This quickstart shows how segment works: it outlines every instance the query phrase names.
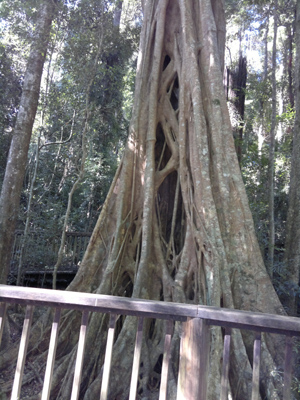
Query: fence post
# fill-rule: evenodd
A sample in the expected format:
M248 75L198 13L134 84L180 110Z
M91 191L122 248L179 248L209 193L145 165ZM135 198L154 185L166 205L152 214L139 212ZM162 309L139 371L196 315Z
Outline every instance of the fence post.
M182 325L182 335L180 347L180 357L178 383L177 396L177 400L206 400L208 375L208 358L210 345L209 340L209 329L205 320L198 318L190 318Z

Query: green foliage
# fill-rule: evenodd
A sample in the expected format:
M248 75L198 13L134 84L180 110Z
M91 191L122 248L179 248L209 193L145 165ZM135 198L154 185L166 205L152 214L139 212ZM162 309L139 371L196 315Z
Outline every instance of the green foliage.
M91 231L94 224L115 172L127 134L130 115L129 109L134 88L134 68L138 37L140 28L135 26L126 26L121 30L113 25L113 9L111 3L82 0L75 6L61 8L53 30L51 46L48 53L48 61L46 79L43 84L39 111L44 125L39 126L40 117L36 122L34 139L31 145L27 176L22 207L26 210L26 199L34 165L35 142L37 135L41 135L41 148L32 215L33 222L32 229L37 230L41 229L46 230L49 220L57 222L50 229L58 234L61 229L70 189L77 176L81 158L81 139L86 117L86 90L94 65L95 55L101 45L100 57L96 66L96 75L90 91L88 106L90 115L88 125L87 138L88 156L86 162L85 177L78 190L74 193L72 212L68 229L76 231ZM67 142L60 145L53 144L69 139ZM102 44L98 42L103 32ZM20 219L21 228L23 218L21 212Z
M56 170L52 183L52 189L48 191L47 195L56 195L55 187L59 189L59 201L66 204L68 194L78 170L80 159L81 134L85 122L86 90L98 45L102 29L104 33L103 45L89 99L88 155L84 182L74 197L70 229L75 230L86 230L85 224L91 225L90 219L95 223L98 208L105 199L106 194L116 169L120 151L127 136L128 124L128 117L123 110L123 92L124 82L131 81L133 73L130 69L131 78L126 78L126 71L132 62L132 55L137 46L137 36L138 30L128 28L121 32L113 26L113 14L104 8L104 14L99 7L100 2L93 3L86 1L82 1L79 7L71 10L65 29L67 33L62 51L59 56L60 76L56 81L52 82L47 98L47 108L46 112L47 128L43 130L44 141L54 143L62 140L66 140L73 130L72 139L62 146L59 155L56 157L57 146L51 146L41 153L40 168L43 172L49 171L49 177L54 168L53 162L56 158ZM133 85L126 87L126 100L129 104L132 97ZM48 187L46 174L43 174L44 178L37 181L39 185ZM88 215L89 221L81 216ZM90 202L94 204L90 210Z
M281 114L276 116L277 120L277 122L283 123L285 127L291 127L294 125L295 115L295 111L289 103L286 108L286 111Z
M44 266L45 254L48 260L48 267L54 264L59 243L70 190L78 175L82 154L82 134L86 121L87 109L89 114L87 130L87 156L85 164L85 176L73 197L71 214L67 231L91 232L96 221L119 162L127 135L133 97L136 60L140 27L140 7L134 7L134 1L126 2L126 14L122 20L121 28L114 25L114 1L98 0L73 0L65 2L58 2L57 18L54 22L42 81L39 107L29 152L28 164L21 199L18 229L24 229L26 217L30 216L30 233L25 260L26 265ZM33 34L37 11L40 0L30 0L26 2L19 0L3 0L0 5L0 28L2 35L0 41L0 143L3 150L0 160L0 181L4 173L6 158L15 117L18 108L22 79ZM32 182L36 159L37 141L38 136L41 144L37 174L33 192L33 200L29 215L27 211L30 188ZM95 72L95 78L89 91L87 86ZM100 47L100 56L96 65L95 58Z
M273 4L266 1L226 1L228 28L228 40L227 63L230 62L230 68L234 69L241 52L247 59L247 83L245 107L245 123L241 145L243 152L241 168L254 220L256 231L263 257L267 263L269 229L268 198L269 135L271 126L272 100L272 85L271 78L272 70L271 61L273 26ZM277 131L275 156L274 196L275 218L275 244L274 285L279 294L289 290L290 282L287 282L283 264L285 232L288 204L288 196L290 181L290 164L292 145L292 131L295 115L294 111L291 105L293 98L291 94L293 82L290 74L294 61L294 54L289 52L293 33L292 20L294 20L294 1L284 2L278 1L281 27L279 31L277 43L277 56L278 68L276 72L276 84L278 93L277 104ZM265 60L267 68L265 72Z
M247 152L243 158L242 172L255 225L257 235L263 255L267 256L268 240L268 187L267 183L268 175L268 143L264 144L259 153L258 143L253 135L253 141L248 143ZM291 140L291 136L286 136L284 141L277 143L275 155L275 176L274 195L275 217L275 228L276 232L275 241L275 252L277 263L282 261L285 238L285 226L287 215L290 172Z

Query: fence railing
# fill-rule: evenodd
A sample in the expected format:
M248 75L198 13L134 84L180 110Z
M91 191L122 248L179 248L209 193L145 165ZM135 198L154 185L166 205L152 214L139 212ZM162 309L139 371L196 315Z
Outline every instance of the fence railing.
M12 303L26 305L26 310L17 363L11 395L11 400L19 399L34 307L39 306L51 307L55 309L49 345L47 364L43 383L42 400L49 399L52 379L61 313L63 309L82 310L82 316L71 399L78 400L89 316L91 312L109 313L110 317L103 371L100 400L108 399L109 380L117 315L127 315L136 316L138 320L129 395L129 400L136 400L143 329L143 319L148 318L162 319L167 321L167 327L165 335L164 348L159 396L159 400L167 400L168 372L170 362L173 321L182 321L182 334L181 338L177 393L177 400L206 400L208 376L210 326L220 326L225 328L221 390L220 400L227 400L229 384L229 373L231 328L247 330L256 332L253 350L252 400L259 399L259 383L261 356L261 332L268 332L286 336L283 394L282 399L287 400L291 399L292 359L292 336L300 336L300 319L291 317L241 311L230 309L223 309L214 307L152 301L129 298L64 291L58 291L0 285L0 341L1 341L7 304Z
M27 268L40 268L45 266L52 267L54 266L57 259L57 255L60 245L61 236L46 236L45 232L41 231L42 232L29 232L27 241L30 243L30 252L25 252L23 256L24 261L23 262ZM91 234L90 232L67 232L64 250L63 264L73 265L77 265L79 261L81 261L88 244ZM11 258L11 265L12 267L18 264L24 233L23 231L16 231L15 234Z
M23 250L24 232L17 229L15 232L13 248L11 253L10 274L7 282L13 285L17 283L18 273L21 277L20 284L26 286L52 288L53 270L56 263L61 239L59 235L50 235L43 231L29 231L27 239L27 244ZM67 232L63 252L62 262L57 274L57 288L62 289L66 288L72 280L77 272L79 263L81 262L89 241L91 234L90 232ZM21 256L22 262L22 266L19 265ZM20 272L17 271L21 268Z

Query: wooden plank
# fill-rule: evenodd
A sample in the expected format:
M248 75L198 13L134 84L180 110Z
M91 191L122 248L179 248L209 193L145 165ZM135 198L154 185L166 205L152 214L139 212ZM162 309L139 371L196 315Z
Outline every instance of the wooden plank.
M260 364L261 354L261 335L262 334L258 333L255 338L253 352L253 367L252 388L252 395L251 400L260 400L259 387Z
M218 325L226 327L235 327L241 329L245 329L284 334L290 334L294 336L300 336L300 319L295 317L291 317L269 314L248 312L231 309L223 309L215 307L163 302L111 296L94 294L63 291L55 291L47 289L16 287L0 285L0 301L24 304L34 304L47 305L55 307L59 306L70 309L87 310L101 312L112 312L118 314L122 314L156 318L183 320L196 317L206 319L210 325Z
M2 337L4 329L5 320L7 305L6 303L1 303L0 306L0 345L1 343Z
M111 363L113 344L115 329L116 316L115 314L111 314L110 319L109 326L106 349L104 365L103 370L102 384L101 389L100 400L107 400L108 392L109 379L110 375Z
M69 236L82 237L90 237L92 234L92 232L66 232L66 236L69 237Z
M235 328L249 330L282 334L286 335L286 334L290 333L294 336L300 336L300 318L263 313L253 313L248 311L244 311L231 309L226 309L207 306L198 306L198 317L206 319L210 325Z
M86 342L87 330L89 314L89 311L84 311L82 315L82 317L80 331L78 344L76 361L74 375L72 391L71 396L71 400L77 400L79 396L80 388L81 377L83 364L85 344Z
M26 276L39 275L43 275L49 276L49 275L53 276L53 270L44 271L40 271L39 270L35 271L27 271L23 274ZM77 267L75 270L75 268L72 270L65 271L63 270L59 270L58 273L60 275L72 275L76 274L77 270Z
M209 330L206 321L201 319L189 319L187 322L183 323L183 332L180 347L180 356L179 371L177 393L177 400L206 400L208 375L208 357L210 345Z
M284 378L283 396L283 400L290 400L291 396L291 389L292 369L292 350L293 342L291 334L286 336L285 357Z
M167 322L164 346L163 363L162 367L161 380L159 396L159 400L167 400L167 388L168 376L169 366L171 354L171 342L173 330L173 321L169 320Z
M138 378L140 359L142 345L143 327L143 323L144 319L140 317L139 316L137 329L135 346L133 363L131 380L129 400L134 400L137 398L136 397Z
M48 400L50 396L51 387L55 357L57 345L60 319L61 315L61 309L57 308L55 311L51 332L49 347L47 361L45 374L42 395L41 400Z
M229 369L230 353L231 333L231 329L226 327L224 339L223 356L222 374L221 383L221 395L220 399L223 400L227 400L228 396L229 376Z
M32 320L34 307L30 305L26 307L25 317L24 321L22 333L19 349L17 364L15 374L11 396L11 400L16 400L20 399L20 394L25 362L29 338L31 323L32 325Z
M68 309L88 310L107 313L110 312L117 314L121 314L154 318L158 318L182 320L186 320L187 316L193 317L197 316L197 305L188 305L181 303L171 303L147 300L127 298L123 297L85 293L35 288L15 287L8 287L4 285L0 285L0 301L7 301L13 303L47 305L53 307L59 306Z

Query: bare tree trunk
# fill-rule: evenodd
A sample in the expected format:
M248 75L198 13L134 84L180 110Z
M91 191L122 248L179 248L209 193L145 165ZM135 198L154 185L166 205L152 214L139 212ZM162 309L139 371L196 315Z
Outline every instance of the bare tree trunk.
M53 274L53 289L56 289L57 272L62 262L63 258L64 248L66 239L67 227L69 221L69 217L71 212L72 202L73 196L78 186L81 182L84 176L85 169L85 165L87 154L87 142L88 128L90 113L90 94L91 90L96 74L98 62L102 49L103 35L103 31L100 23L100 27L98 47L93 65L93 69L91 78L86 89L85 121L82 133L82 152L79 173L77 178L73 184L68 196L68 201L63 227L61 239L60 247L58 252L57 261L54 267Z
M114 19L113 23L116 28L119 29L120 27L121 16L122 14L123 0L117 0L114 12Z
M25 73L24 81L19 111L10 148L1 194L0 201L0 282L5 284L10 266L10 258L13 242L14 232L18 215L20 198L27 160L28 150L37 108L39 96L41 78L48 45L51 26L55 10L55 1L49 0L44 0L41 5L36 25L35 35L27 64L27 69Z
M260 110L261 118L259 131L258 136L258 146L259 158L261 158L261 152L263 143L265 139L266 134L265 133L265 118L266 120L265 113L265 105L266 101L264 92L265 92L267 84L268 74L268 44L269 22L269 9L267 12L265 32L264 39L264 66L262 78L263 84L263 89L264 89L261 94L260 101Z
M225 29L224 3L220 0L144 0L144 24L141 36L133 113L127 147L77 274L68 289L73 290L142 298L218 306L275 313L284 312L274 290L263 262L255 235L252 218L237 159L222 81ZM107 323L107 319L97 314L90 318L80 399L93 400L99 398ZM136 324L132 317L120 319L114 346L109 399L128 399L133 344ZM138 388L138 394L145 399L157 399L157 366L163 354L163 321L145 322ZM63 318L58 348L59 360L53 379L53 399L66 399L70 397L77 337L73 334L81 321L75 313L68 313ZM233 399L242 400L251 397L251 362L248 356L249 337L234 331L230 380ZM220 398L220 376L223 339L220 328L211 330L211 350L208 400ZM273 368L273 357L277 356L273 340L267 335L263 344L264 357L261 368L262 390L273 394L272 400L278 399L276 389L277 379L266 372ZM31 351L41 349L41 331L45 335L45 323L38 324L32 334ZM176 343L180 340L180 329L175 325L172 346L174 360L178 359ZM173 400L176 386L176 371L171 368L170 377L173 387L167 398ZM2 366L11 361L13 349L1 356ZM44 356L39 353L39 361Z
M260 114L259 125L257 133L258 147L258 161L259 165L258 178L259 183L258 187L261 186L262 178L262 172L263 168L262 163L262 150L264 142L266 139L266 124L267 120L266 115L266 95L265 93L267 88L268 74L268 44L269 22L269 9L267 12L265 23L265 32L263 40L264 46L264 58L263 56L264 64L264 68L262 74L262 90L260 94L259 103L259 108ZM258 204L265 195L264 195L263 191L257 189L257 202ZM265 246L261 240L261 250L264 254Z
M29 192L28 203L26 213L26 219L24 231L23 236L21 240L21 245L19 259L18 263L17 282L17 286L21 285L22 279L22 270L25 251L29 234L29 228L31 213L31 208L33 196L33 192L37 175L39 161L40 149L40 136L39 134L37 142L35 159L34 170L32 180L30 184L30 188Z
M266 81L268 76L268 42L269 24L269 10L267 13L265 33L264 42L264 66L263 81Z
M277 65L276 58L277 51L276 47L277 35L277 18L278 20L277 13L277 0L275 0L274 5L274 28L273 39L272 62L272 108L271 125L270 134L269 155L268 178L268 201L269 229L268 252L268 271L272 280L273 276L274 258L275 236L274 206L274 170L275 148L276 120L277 102L276 98L277 94L276 85L276 69Z
M294 31L293 24L288 24L286 29L287 29L287 63L288 85L288 92L289 102L291 107L294 108L295 96L293 81L293 67L294 39Z
M290 315L297 315L297 291L299 294L300 249L300 0L297 0L296 33L296 49L295 72L295 107L296 112L293 136L293 147L291 167L289 202L287 225L287 229L285 249L285 260L287 268L287 278L290 280L293 287L290 293L290 297L287 303L287 310Z

